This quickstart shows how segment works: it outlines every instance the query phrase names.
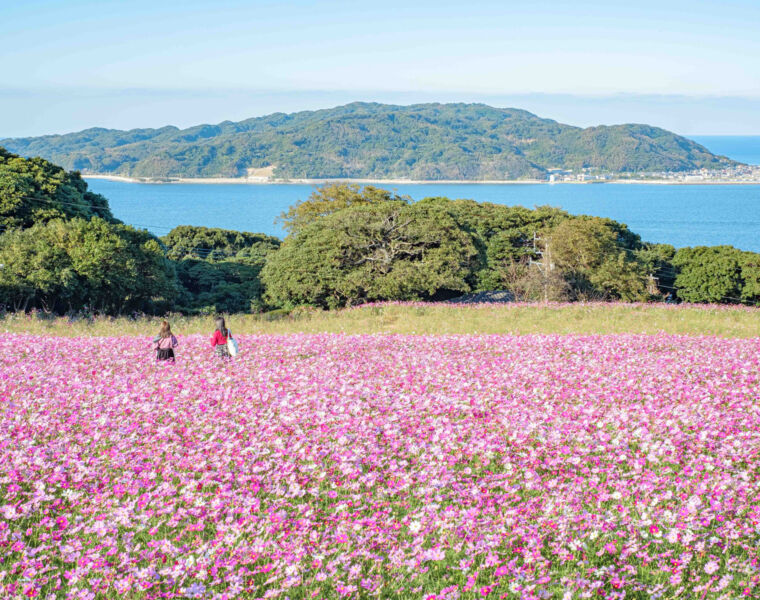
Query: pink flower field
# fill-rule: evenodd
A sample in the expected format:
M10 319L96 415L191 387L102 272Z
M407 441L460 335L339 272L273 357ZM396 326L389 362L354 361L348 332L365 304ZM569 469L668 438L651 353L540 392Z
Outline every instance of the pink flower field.
M72 338L3 334L0 345L0 598L397 598L605 598L759 598L760 587L760 341L678 336L240 336L241 355L225 363L213 356L205 337L180 337L177 364L156 364L147 338Z

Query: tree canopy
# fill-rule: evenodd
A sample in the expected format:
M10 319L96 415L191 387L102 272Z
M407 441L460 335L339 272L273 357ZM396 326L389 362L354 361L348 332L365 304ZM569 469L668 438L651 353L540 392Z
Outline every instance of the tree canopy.
M549 238L550 243L546 245L544 259L550 268L556 266L565 277L575 299L616 298L631 301L648 299L647 284L647 273L645 266L627 246L636 239L620 232L627 232L627 228L609 220L593 217L580 217L563 221L552 230Z
M262 234L192 226L181 226L174 229L161 240L166 244L167 256L175 262L178 279L181 289L177 307L184 312L256 312L263 309L263 286L260 280L260 272L268 255L279 248L280 239Z
M85 308L114 314L136 311L156 312L171 309L178 292L173 265L167 260L159 243L153 236L124 225L111 224L98 217L87 220L76 217L68 220L56 219L4 233L0 238L0 302L16 310L36 308L60 313Z
M30 227L38 223L61 218L65 219L77 217L86 218L96 216L110 222L115 222L107 201L103 196L89 191L87 184L77 172L68 173L62 168L40 158L26 159L0 148L0 231L6 229Z
M280 215L279 220L289 233L296 233L308 224L319 218L352 206L365 205L391 201L410 203L410 198L400 196L390 191L368 185L363 187L356 184L331 183L316 188L306 200L297 202L286 211Z
M393 299L430 299L439 294L470 291L466 279L475 262L477 252L469 236L458 228L453 218L438 207L422 203L409 205L393 200L388 202L350 206L313 221L285 240L279 252L271 256L261 274L267 289L267 298L274 303L287 305L310 304L331 308L370 300Z
M643 302L675 291L678 299L695 302L756 302L760 294L760 255L731 249L676 249L666 244L646 244L623 224L606 218L575 216L549 206L530 209L443 198L426 198L416 203L372 187L332 185L324 187L284 215L291 231L278 253L271 254L261 275L272 305L310 304L331 307L372 300L441 298L467 291L509 290L515 298L529 300L618 299Z
M706 303L704 302L725 303L747 302L754 303L760 302L760 254L742 251L730 246L682 248L675 253L672 263L677 272L675 280L678 297L689 302Z

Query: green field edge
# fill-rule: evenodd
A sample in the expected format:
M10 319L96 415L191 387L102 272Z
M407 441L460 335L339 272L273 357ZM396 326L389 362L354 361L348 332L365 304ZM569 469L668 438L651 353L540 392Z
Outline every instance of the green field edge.
M760 338L760 309L717 305L682 305L603 303L547 304L497 304L455 305L440 303L383 303L333 311L302 308L288 312L280 311L269 313L227 315L228 325L235 334L286 334L309 333L449 335L456 334L641 334L654 335L662 333L695 336L707 335L731 338ZM56 317L43 314L9 313L0 318L0 332L68 336L154 335L164 317L168 319L177 335L210 334L214 329L213 316L188 316L172 314L161 317L146 316L124 317Z

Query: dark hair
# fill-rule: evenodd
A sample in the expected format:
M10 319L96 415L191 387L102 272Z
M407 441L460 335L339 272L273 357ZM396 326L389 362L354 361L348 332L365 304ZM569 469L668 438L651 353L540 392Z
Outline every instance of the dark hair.
M171 331L169 322L165 319L162 323L159 333L159 337L164 338L166 338L171 337L172 333Z
M218 316L215 322L216 326L216 330L220 332L224 337L228 337L228 331L226 327L224 318L222 316Z

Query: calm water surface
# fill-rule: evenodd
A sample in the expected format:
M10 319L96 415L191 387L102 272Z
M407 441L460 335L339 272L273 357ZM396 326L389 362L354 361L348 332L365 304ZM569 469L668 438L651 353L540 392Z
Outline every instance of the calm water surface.
M756 165L760 165L760 136L688 136L692 139L703 145L715 154L727 156L733 159L747 164Z
M747 250L760 251L760 185L726 185L540 184L415 184L387 186L416 200L432 196L469 199L506 205L521 205L529 208L542 205L560 207L573 214L584 214L611 218L626 224L646 241L672 243L675 247L726 244ZM309 185L263 184L259 185L137 184L91 179L87 181L93 190L106 196L116 217L127 223L147 229L157 235L163 235L177 225L195 225L265 233L282 237L283 230L275 221L277 216L297 201L308 197L314 187Z

